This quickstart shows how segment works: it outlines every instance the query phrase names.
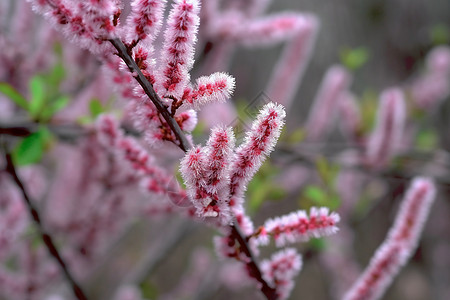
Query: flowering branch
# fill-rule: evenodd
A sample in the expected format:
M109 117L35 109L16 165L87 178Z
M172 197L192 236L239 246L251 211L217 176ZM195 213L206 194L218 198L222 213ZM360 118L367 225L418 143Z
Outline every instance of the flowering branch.
M110 42L115 47L118 52L117 54L126 64L134 76L145 92L169 126L179 142L179 146L183 151L187 151L190 147L190 144L177 122L172 117L164 104L158 95L155 91L152 85L142 73L135 60L131 56L128 49L122 41L118 39L111 39Z
M60 254L53 241L52 237L44 228L39 213L32 203L24 186L22 182L18 176L11 156L8 152L5 156L7 162L6 171L10 174L21 191L25 202L29 212L32 218L37 226L42 239L48 250L51 256L55 258L64 274L66 278L69 282L72 288L74 294L78 300L86 300L88 299L82 289L73 276L69 270L66 263Z
M261 290L268 300L272 300L277 299L276 289L270 286L263 277L260 269L247 242L243 237L243 235L238 224L231 225L232 232L231 230L231 236L235 238L239 242L241 249L245 255L250 259L246 264L247 268L249 272L256 280L262 284Z
M186 152L191 146L183 132L176 121L170 114L166 107L154 90L152 85L142 73L135 61L128 52L127 48L121 40L117 39L112 39L111 42L118 52L119 57L121 57L127 65L131 72L138 75L134 76L163 117L173 131L179 142L179 148ZM239 243L242 251L249 259L247 266L249 270L254 277L261 285L261 291L263 292L267 299L277 299L276 296L275 289L270 286L263 278L259 267L249 246L240 230L239 224L235 224L231 226L232 231L232 235Z

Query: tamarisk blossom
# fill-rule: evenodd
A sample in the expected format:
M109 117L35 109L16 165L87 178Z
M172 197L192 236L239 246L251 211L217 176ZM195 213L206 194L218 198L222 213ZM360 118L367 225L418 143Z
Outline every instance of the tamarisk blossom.
M120 14L120 7L118 1L104 0L79 2L71 0L66 1L56 0L27 0L33 4L33 8L45 16L71 40L78 44L82 48L88 49L94 53L101 54L104 52L110 52L111 48L106 41L116 37L117 33L116 27L118 23L118 18Z
M214 102L218 103L222 103L229 99L235 87L235 79L231 77L224 73L215 73L209 76L202 76L196 80L196 86L193 88L186 88L183 95L182 99L193 106L194 108L198 109L200 105Z
M273 254L270 260L265 260L261 262L261 268L265 279L275 287L278 298L276 298L282 300L288 298L295 284L294 283L293 278L298 275L302 267L302 261L301 257L294 248L287 248Z
M450 95L450 47L446 46L440 46L435 48L427 55L426 62L426 72L412 83L410 87L411 92L414 102L420 109L431 110L444 99Z
M179 127L187 132L193 129L197 120L195 111L184 109L177 111L183 104L196 108L211 101L223 101L230 96L234 88L234 78L224 73L216 73L210 76L199 78L195 87L190 84L190 73L194 60L194 47L197 37L200 5L198 0L174 0L165 28L163 46L158 57L154 55L153 43L162 26L166 1L147 0L136 0L131 3L131 12L124 25L118 23L121 11L119 1L112 0L86 1L82 3L72 0L63 1L57 0L29 0L39 12L52 21L55 27L65 32L66 36L100 57L107 65L122 96L130 100L130 115L137 129L142 131L149 145L160 145L162 141L169 141L176 144L181 143L185 149L188 141L178 141L181 133L171 127ZM175 124L169 119L169 114L179 124ZM165 106L168 114L159 111Z
M351 141L357 143L361 143L362 134L361 129L362 123L360 110L358 105L356 99L355 95L348 91L342 93L338 101L339 119L340 128L343 134Z
M391 88L384 91L381 95L377 116L376 126L371 134L367 143L366 154L366 158L367 162L371 167L380 168L386 165L392 157L398 152L401 141L406 119L406 110L403 92L397 88Z
M131 12L127 19L127 30L125 33L127 42L131 45L136 44L143 40L148 39L152 41L156 38L162 25L164 11L167 0L133 0L131 3Z
M431 206L434 200L436 191L435 187L432 181L428 178L416 177L413 180L401 204L394 223L385 240L377 250L366 269L355 283L346 294L343 299L348 300L371 300L380 299L397 274L413 254L416 248Z
M318 141L323 138L332 128L331 124L335 118L339 105L338 101L341 99L341 95L348 90L348 88L352 80L351 76L347 70L341 66L336 65L329 68L326 73L313 103L306 126L306 130L309 140L314 141Z
M229 172L231 161L233 160L234 142L234 136L230 128L225 128L217 127L212 130L211 135L205 147L195 147L188 151L188 152L181 162L180 169L187 186L187 192L197 210L197 216L204 218L209 218L211 217L219 219L219 225L226 225L230 223L231 219L231 215L227 200L229 196L229 192L228 188L229 182Z
M139 178L140 184L144 192L159 195L164 195L170 191L169 196L177 199L172 199L175 203L182 204L178 201L182 201L185 197L184 191L173 186L175 183L166 171L156 165L154 157L147 152L137 141L129 137L125 137L123 133L119 128L116 120L107 115L102 115L97 119L96 124L100 140L117 156L116 159L126 164L125 170L132 171L133 174Z
M275 67L271 77L268 83L267 92L268 96L288 108L290 107L300 84L311 57L313 48L315 44L316 38L320 25L319 21L314 15L308 14L299 14L298 19L297 32L288 41Z
M253 226L250 220L243 213L243 199L246 186L273 148L280 134L285 114L283 106L268 102L261 110L242 144L234 150L234 136L231 130L217 127L212 130L211 136L205 147L197 146L190 150L182 160L180 169L187 186L189 194L193 203L197 208L197 213L203 217L219 217L223 224L229 223L231 219L230 208L245 232L249 233L253 232Z
M194 47L197 37L197 32L200 19L198 15L200 8L199 1L193 0L176 0L168 18L167 29L164 36L164 42L162 54L162 61L156 85L161 94L181 98L184 88L189 82L190 77L189 72L193 65Z
M305 211L301 210L279 217L273 219L269 219L252 235L260 245L267 245L270 240L270 236L274 238L277 247L282 247L289 243L303 242L307 241L311 238L317 238L330 235L335 233L339 230L336 225L339 222L340 218L338 214L334 212L329 212L328 208L324 207L319 208L313 207L310 209L309 218Z
M242 226L244 233L248 235L253 232L253 225L250 219L245 215L243 207L244 197L244 193L249 182L273 149L280 135L282 127L284 124L285 112L283 106L270 102L263 107L252 125L251 129L247 133L243 143L236 149L235 158L232 165L230 175L230 195L229 204L237 218L238 223Z

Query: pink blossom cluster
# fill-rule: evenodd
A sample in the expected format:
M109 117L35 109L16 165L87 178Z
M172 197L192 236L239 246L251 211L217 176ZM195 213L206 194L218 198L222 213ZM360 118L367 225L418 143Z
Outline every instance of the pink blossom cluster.
M65 273L73 272L75 280L93 275L99 260L137 218L167 214L175 212L217 228L222 235L214 238L216 251L220 257L233 258L239 262L221 275L240 272L233 280L220 279L236 287L236 281L255 280L267 299L287 299L295 284L295 278L302 267L302 258L293 247L282 249L259 263L260 247L269 245L272 238L277 248L338 233L337 223L342 222L338 246L354 244L349 220L357 200L365 191L372 198L371 189L364 187L375 184L380 195L389 185L374 176L388 168L393 158L405 149L415 128L409 117L406 102L410 96L417 108L432 111L449 94L450 52L447 46L438 47L427 55L425 74L402 89L396 87L387 89L380 94L375 124L372 130L363 129L363 108L350 88L352 73L342 66L334 65L326 71L305 124L306 143L323 141L331 131L337 116L346 139L359 148L348 154L358 168L340 171L336 179L319 168L318 152L309 158L294 146L283 140L283 149L292 152L294 162L303 159L316 166L327 197L339 196L341 204L339 214L326 207L312 207L309 211L299 210L266 220L262 226L256 227L246 210L246 189L277 143L286 118L285 107L289 108L309 60L320 23L313 15L285 12L263 15L271 1L218 0L204 1L202 9L199 0L173 0L166 14L167 0L131 0L129 14L123 17L124 3L119 0L27 0L69 39L90 52L106 66L103 70L128 104L124 117L115 118L112 113L100 114L92 124L80 126L83 132L75 145L58 145L43 164L55 167L53 183L45 182L46 193L30 193L38 205L42 218L50 233L58 237L62 255L67 262ZM268 82L267 95L279 103L270 102L262 107L242 143L237 146L233 129L222 125L213 127L204 145L196 145L191 134L198 122L197 112L212 103L226 103L236 87L234 77L216 70L225 68L236 46L265 47L282 42L287 44ZM47 287L62 276L40 244L37 248L24 237L31 226L24 198L1 171L0 176L0 295L16 299L45 297ZM385 241L376 252L369 265L343 299L379 299L416 248L436 192L432 179L418 177L413 180ZM200 286L200 277L207 276L210 262L197 255L194 275L181 280L180 289L191 293ZM197 36L205 45L203 68L216 73L191 80ZM124 282L112 294L117 299L143 299L136 282ZM309 180L316 180L315 173L304 167L301 178L290 179L297 188ZM179 155L174 145L185 152L178 167L187 189L181 188L172 172L177 166ZM354 266L353 252L327 266ZM0 58L10 70L14 68L15 55L2 53ZM12 257L18 264L17 270L9 270L5 263ZM95 74L101 90L106 90L102 75ZM75 120L74 113L66 111L64 120ZM24 185L34 191L33 181L27 178ZM56 119L45 126L58 126L62 120ZM219 118L222 112L213 110L212 117ZM4 47L6 40L0 34L0 47ZM13 85L18 78L14 74L9 77ZM182 293L175 289L168 297ZM199 28L200 19L206 26ZM24 28L16 25L18 33ZM110 96L107 90L102 98Z
M405 127L406 111L404 96L402 90L395 88L384 91L381 95L379 109L377 113L377 121L375 129L371 134L367 143L366 159L368 164L379 168L387 164L389 159L399 152Z
M300 256L294 248L287 248L273 254L270 260L265 260L261 262L261 268L264 274L264 278L276 286L277 295L279 299L287 299L289 296L294 286L293 278L299 273L302 267L302 261Z
M279 137L285 115L284 109L279 105L270 103L263 107L242 145L235 149L234 135L231 129L218 127L212 130L211 135L205 147L195 147L190 150L182 161L180 170L187 185L188 193L200 217L209 217L218 218L222 225L229 224L232 220L233 215L237 218L238 222L245 225L243 213L243 195L246 185L261 165L265 158L273 149L274 145ZM252 225L244 226L244 231L252 231Z
M43 14L68 36L84 47L95 53L101 52L103 59L112 71L111 73L123 96L131 100L131 115L137 128L143 132L150 145L164 141L177 142L167 122L163 120L158 110L148 99L141 87L132 79L138 75L131 73L119 58L113 56L114 52L109 42L114 43L114 40L121 39L145 78L150 82L160 99L168 106L172 116L184 131L189 132L193 129L197 119L194 111L184 109L177 111L183 104L197 108L212 101L223 101L229 98L234 88L234 78L224 73L215 73L206 77L200 77L194 86L190 82L190 73L194 60L194 48L199 20L200 3L196 0L180 0L173 3L166 25L161 55L155 56L153 44L162 26L166 1L132 1L132 10L123 27L118 23L121 10L120 1L89 1L80 5L74 1L31 1L36 9Z
M338 214L334 212L330 213L328 208L324 207L318 208L312 207L308 216L306 212L301 210L279 217L272 219L268 219L261 228L260 227L255 235L259 244L265 245L269 243L271 237L273 237L277 246L282 247L289 243L303 242L307 241L311 238L317 238L330 235L335 233L339 230L336 225L340 219Z
M411 83L409 87L414 102L419 108L427 110L433 110L436 106L439 103L450 94L450 88L449 84L450 76L450 48L447 46L439 46L429 52L426 58L426 68L425 73Z
M348 300L363 299L379 299L384 293L387 288L401 268L413 254L413 252L416 248L431 206L435 200L436 189L433 182L429 179L420 177L413 180L402 202L396 217L394 225L390 230L386 239L378 249L364 272L343 298Z

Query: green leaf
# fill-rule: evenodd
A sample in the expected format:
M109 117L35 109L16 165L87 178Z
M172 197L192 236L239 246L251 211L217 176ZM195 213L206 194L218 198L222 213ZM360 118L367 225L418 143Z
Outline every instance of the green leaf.
M288 141L289 143L293 144L297 144L303 141L304 140L306 136L306 132L304 128L298 128L289 136Z
M304 196L306 197L314 203L314 205L323 205L326 203L327 197L328 199L327 194L324 190L317 186L312 185L306 186L303 192Z
M94 119L99 115L104 112L104 108L100 100L98 99L92 99L89 104L89 109L91 114Z
M200 137L204 135L207 130L207 126L205 122L201 120L199 120L196 126L192 132L191 133L193 137Z
M269 192L269 198L272 200L281 200L285 198L286 196L286 190L282 188L284 187L278 186L272 186Z
M58 62L53 68L49 74L48 73L47 81L49 85L51 85L54 89L58 89L62 81L65 77L65 72L64 65L60 62Z
M424 151L436 149L436 147L438 144L438 136L436 132L431 130L423 130L418 133L418 134L416 138L416 143L415 141L416 147L420 150L426 150Z
M361 99L360 106L362 125L362 129L363 133L367 133L371 131L374 126L376 117L377 109L379 104L378 99L378 95L374 91L370 90L366 90L363 94Z
M34 76L30 81L29 87L30 89L31 96L31 100L29 108L30 113L33 118L37 119L40 113L43 109L45 105L45 83L42 77L40 76Z
M28 110L28 103L26 99L13 87L7 83L0 83L0 92L2 93L10 99L20 107L26 110Z
M356 70L360 68L368 61L369 57L369 53L368 49L364 47L360 47L353 49L351 49L347 47L346 47L340 51L340 57L342 64L346 67L351 70Z
M147 280L140 284L141 294L143 298L148 299L156 299L159 293L157 287L152 283Z
M323 157L319 157L316 161L316 167L318 171L320 177L327 187L332 188L339 172L339 165L335 164L333 164L328 161Z
M42 158L45 150L52 138L52 136L48 129L44 127L40 127L39 130L33 133L22 140L16 147L13 151L12 155L14 163L18 166L22 166L32 164L39 162Z
M320 252L326 249L327 245L326 240L322 238L313 238L309 241L309 245L312 250L318 252Z
M69 104L70 100L71 99L67 96L60 96L55 100L50 103L47 108L42 111L42 119L46 121L51 119L53 116L55 114L64 108Z
M450 42L450 31L449 27L445 24L437 24L431 28L430 37L432 44L437 45L445 44L449 44Z

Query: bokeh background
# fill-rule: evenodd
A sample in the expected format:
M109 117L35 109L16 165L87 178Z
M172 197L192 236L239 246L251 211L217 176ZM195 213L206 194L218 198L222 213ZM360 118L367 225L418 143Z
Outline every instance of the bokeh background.
M450 45L450 0L330 1L277 0L270 5L267 14L286 10L312 13L320 19L320 29L308 67L298 88L294 103L287 113L287 130L271 160L265 164L250 185L247 194L249 211L256 225L262 224L267 218L310 206L317 201L333 201L332 197L338 197L337 211L342 210L348 229L330 238L316 240L297 246L304 259L304 265L290 299L339 299L338 291L350 283L356 268L366 266L375 250L382 242L394 218L397 207L412 176L440 174L436 180L439 192L416 253L395 280L383 299L450 299L450 137L448 133L450 118L450 99L443 100L438 108L420 119L420 126L432 134L432 141L423 149L409 149L398 166L373 173L363 169L349 170L339 164L341 154L355 147L346 143L336 121L330 134L319 143L303 142L301 128L305 124L315 94L326 71L331 65L340 64L348 67L357 56L351 88L361 103L377 103L377 97L383 89L408 83L424 72L424 59L429 50L438 45ZM124 283L137 283L143 294L150 299L262 299L233 266L224 268L214 253L212 239L217 232L199 224L174 216L162 216L135 221L123 231L96 261L95 267L82 282L94 299L111 299L117 287ZM55 31L45 31L46 21L31 12L23 0L0 0L0 81L9 83L24 94L28 93L27 83L34 74L46 72L60 60L64 65L66 75L59 88L72 98L70 105L58 115L58 119L77 122L89 112L89 99L98 98L104 105L111 96L107 79L97 77L101 63L87 51L80 50ZM236 78L237 84L232 103L245 122L250 122L243 113L248 105L256 107L266 101L263 93L284 45L280 44L260 49L237 47L227 71ZM3 96L0 100L0 123L23 122L23 115ZM208 124L204 121L194 137L197 143L207 139ZM320 164L334 179L333 184L325 182L318 171ZM52 179L54 171L45 160L39 167L45 170L46 179ZM54 52L42 41L49 41L62 49ZM114 109L120 110L125 104L116 96ZM206 41L200 37L197 53L202 53ZM271 247L262 251L262 257L268 257L275 249ZM193 79L202 72L200 63L193 71ZM166 164L176 170L174 162ZM324 195L316 199L317 190ZM333 193L327 192L332 184ZM232 116L230 124L236 125ZM82 118L82 124L90 123ZM129 7L125 5L124 16Z

